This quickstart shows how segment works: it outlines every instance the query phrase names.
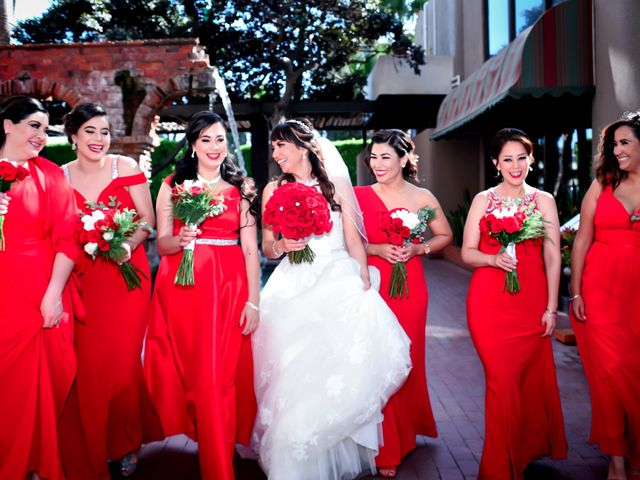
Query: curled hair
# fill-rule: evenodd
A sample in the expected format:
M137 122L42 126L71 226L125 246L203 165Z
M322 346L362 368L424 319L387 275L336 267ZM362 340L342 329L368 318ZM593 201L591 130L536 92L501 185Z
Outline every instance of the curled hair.
M70 143L73 143L71 136L76 135L83 124L95 117L102 116L107 117L107 112L102 106L91 103L84 103L76 106L63 117L64 131Z
M633 132L636 139L640 140L640 112L626 112L616 121L605 127L602 131L595 166L595 174L597 179L603 187L611 185L614 190L618 187L622 180L627 179L628 173L620 169L619 164L613 152L614 148L615 134L616 130L623 126L628 126Z
M40 101L28 96L22 95L18 95L7 98L0 103L0 121L9 120L15 124L19 123L26 118L34 113L39 112L46 114L48 117L48 112ZM6 141L6 135L4 132L4 128L0 128L0 147L3 147Z
M404 178L416 179L418 172L417 164L418 160L415 150L415 145L408 133L398 129L383 129L375 132L372 137L366 151L365 164L372 174L373 170L370 164L370 159L372 148L374 144L386 144L393 148L400 159L406 156L408 160L402 170L402 174Z
M533 151L534 147L532 142L528 136L524 131L514 128L505 128L498 131L494 136L491 142L490 151L491 159L497 160L505 145L509 142L519 142L524 148L533 161Z
M212 112L207 111L203 111L195 114L191 117L185 130L185 134L187 143L187 148L185 152L177 162L175 172L171 180L171 187L182 183L186 180L196 180L198 173L197 169L198 165L198 160L193 151L192 145L196 142L202 131L217 123L221 124L226 131L223 119L218 115ZM257 219L259 214L256 200L257 196L252 179L245 177L236 165L227 149L227 155L220 166L220 174L222 179L228 183L238 188L242 198L248 201L250 205L249 212Z
M289 120L276 126L271 133L271 141L282 141L296 145L297 147L304 148L308 153L308 158L311 164L312 174L318 182L322 193L329 203L332 211L341 211L340 205L335 201L335 187L329 179L322 162L321 154L316 141L312 124L308 119L302 118ZM295 182L294 176L288 173L284 173L277 179L277 184L280 185L285 182Z

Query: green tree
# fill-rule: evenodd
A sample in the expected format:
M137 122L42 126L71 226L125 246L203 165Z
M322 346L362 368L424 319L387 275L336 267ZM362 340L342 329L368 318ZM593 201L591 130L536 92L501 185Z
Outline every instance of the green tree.
M403 29L403 19L398 10L386 0L292 0L285 2L278 0L149 0L141 3L128 0L56 0L42 18L32 19L20 23L14 37L24 43L113 40L196 36L207 48L212 64L220 68L233 100L269 100L277 102L276 121L287 112L290 102L305 99L361 99L371 59L382 53L399 53L418 73L423 61L424 52Z

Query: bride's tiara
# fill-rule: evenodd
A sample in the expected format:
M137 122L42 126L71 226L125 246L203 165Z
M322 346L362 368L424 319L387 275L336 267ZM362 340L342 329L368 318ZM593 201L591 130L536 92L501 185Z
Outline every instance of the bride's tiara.
M304 131L309 133L313 133L309 126L302 122L298 120L294 119L290 119L285 122L285 123L290 124L294 124L298 126Z

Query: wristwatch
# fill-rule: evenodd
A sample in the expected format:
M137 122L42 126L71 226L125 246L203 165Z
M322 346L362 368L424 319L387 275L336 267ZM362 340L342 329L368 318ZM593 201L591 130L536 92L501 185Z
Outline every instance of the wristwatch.
M424 243L424 255L428 255L430 253L431 249L429 243Z

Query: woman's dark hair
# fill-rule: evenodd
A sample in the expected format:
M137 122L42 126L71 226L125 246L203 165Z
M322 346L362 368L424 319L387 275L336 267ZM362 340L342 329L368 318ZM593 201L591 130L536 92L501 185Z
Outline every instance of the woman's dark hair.
M315 139L313 126L309 120L304 118L289 120L276 126L271 133L271 141L282 141L296 145L297 147L304 148L308 153L308 158L311 164L312 174L318 182L321 191L323 195L329 203L331 210L336 211L341 211L340 205L335 201L335 188L333 184L329 179L324 167L320 156L321 154ZM295 178L292 174L284 173L278 177L277 184L280 185L285 182L295 182Z
M226 129L223 119L218 115L212 112L207 111L203 111L195 114L191 117L185 130L185 134L187 143L187 148L184 154L177 162L174 175L171 180L171 186L182 183L186 180L197 180L197 175L198 159L194 153L192 146L198 139L202 131L217 123L221 124ZM222 179L228 183L237 187L242 197L250 203L249 211L257 220L259 213L256 201L257 194L252 180L244 176L234 162L232 157L228 152L220 167L220 174Z
M20 123L23 120L34 113L41 112L48 116L48 112L40 101L28 96L19 95L10 97L0 102L0 121L9 120L16 124ZM0 128L0 147L4 146L6 139L6 135L4 132L4 128Z
M387 144L394 149L399 158L408 157L408 160L402 170L403 177L407 178L416 179L418 174L417 161L417 156L415 153L415 145L410 136L404 131L397 129L384 129L375 131L367 148L365 159L365 164L371 173L373 173L370 163L370 159L372 148L374 144Z
M623 126L628 126L633 132L636 139L640 140L640 112L625 112L618 120L607 126L602 130L600 142L598 146L598 153L595 164L595 176L603 187L610 184L615 191L621 181L628 177L628 173L620 169L618 161L613 153L614 145L615 133L617 129Z
M76 106L63 117L64 127L64 131L67 136L70 143L73 143L71 137L73 135L77 134L81 126L92 118L99 116L107 117L107 112L102 106L91 103L84 103Z
M509 142L518 142L524 147L528 155L533 159L533 151L534 147L532 142L526 133L521 130L514 128L505 128L498 131L494 136L491 142L490 151L491 159L497 160L505 145Z

